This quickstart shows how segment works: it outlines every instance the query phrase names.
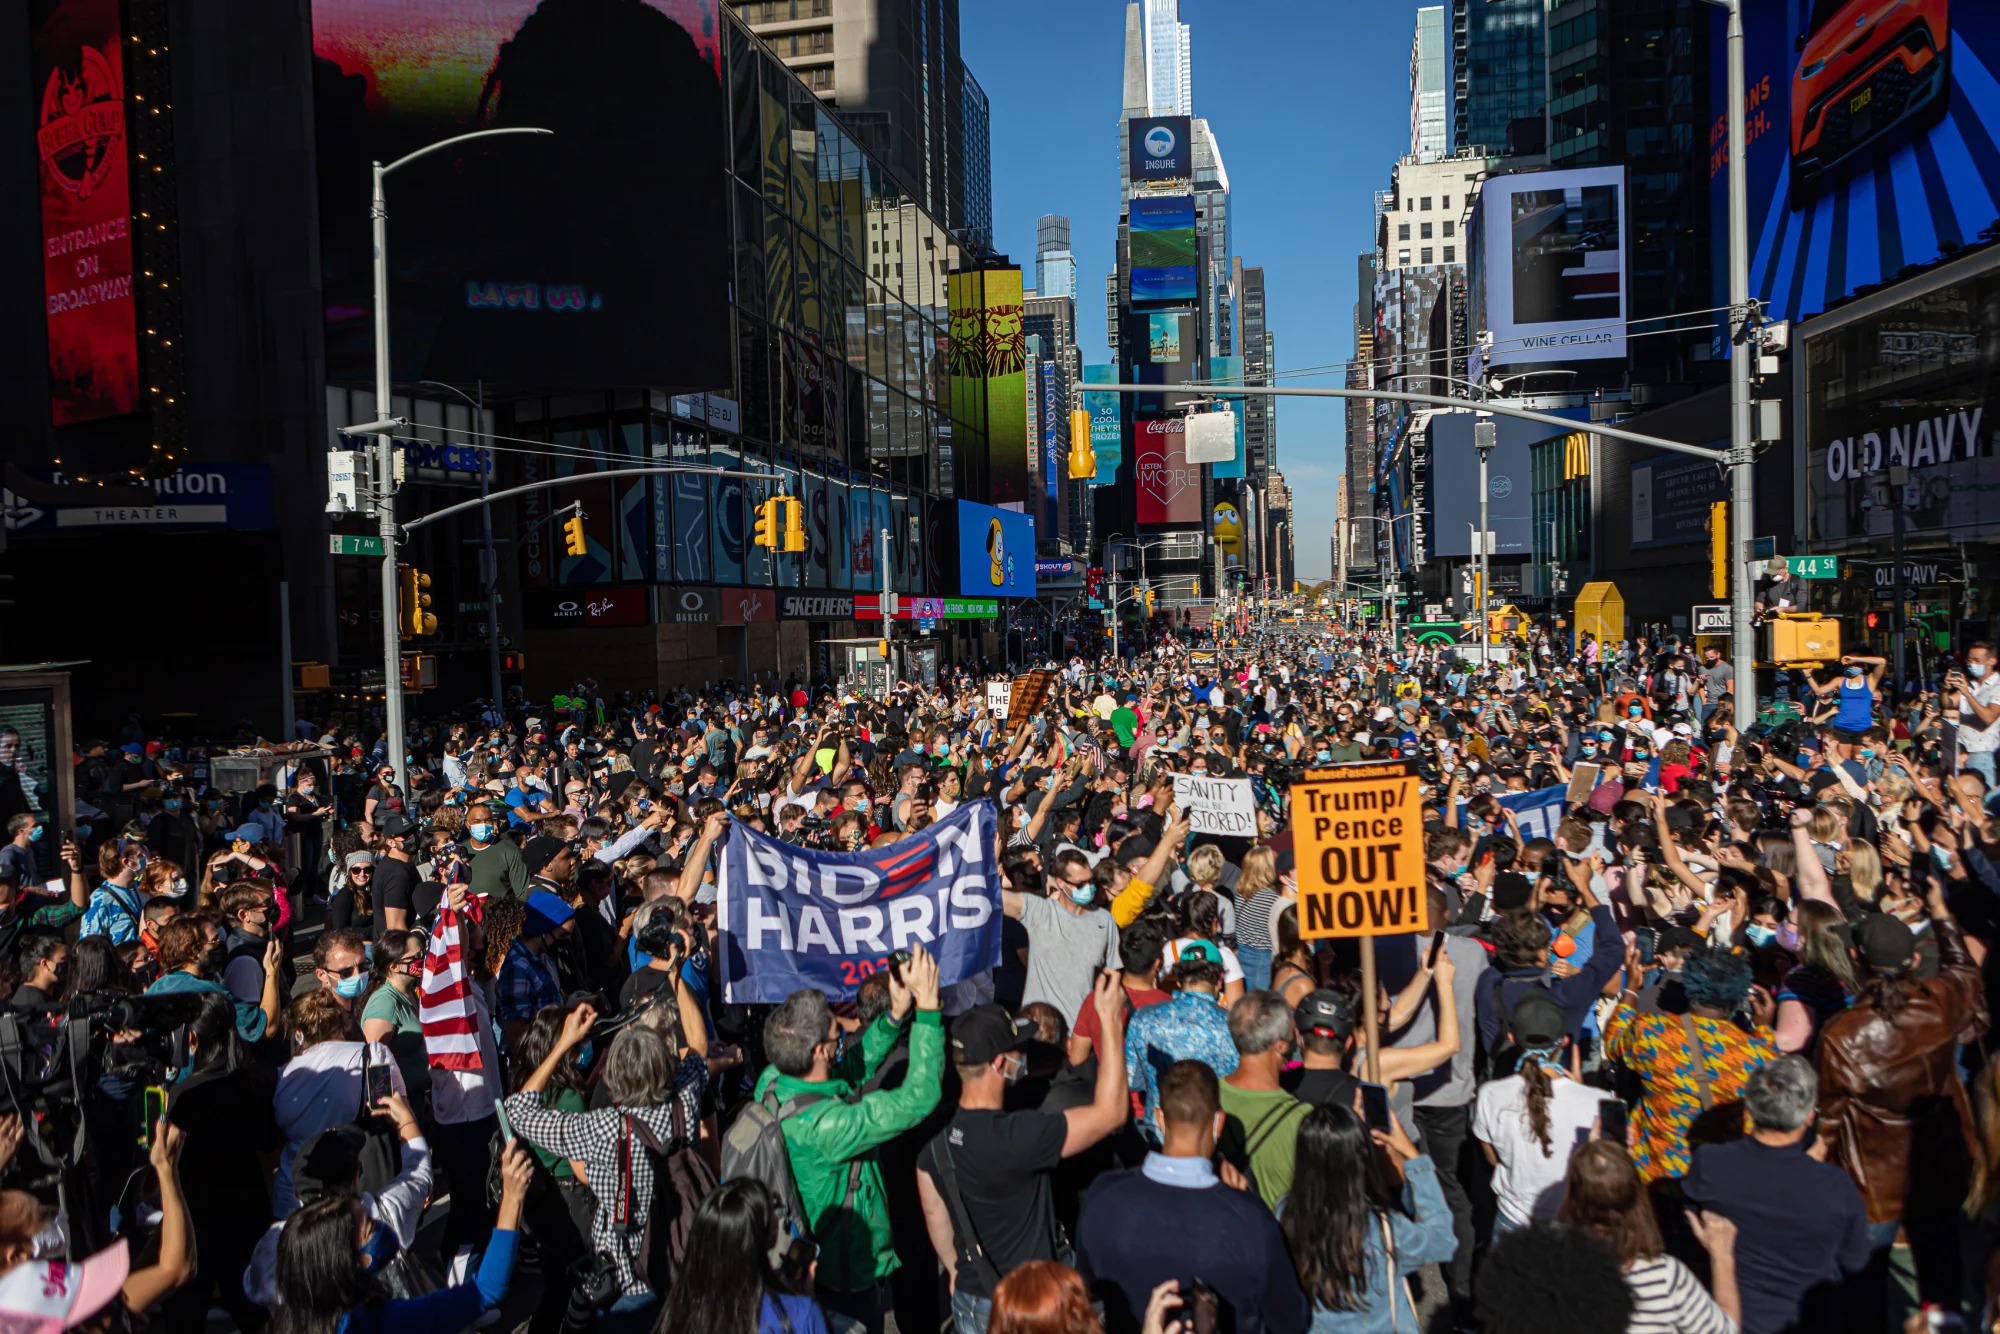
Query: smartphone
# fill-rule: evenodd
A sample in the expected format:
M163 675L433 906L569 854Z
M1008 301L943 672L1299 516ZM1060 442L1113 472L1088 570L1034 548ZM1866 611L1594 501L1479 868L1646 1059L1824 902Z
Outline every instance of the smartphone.
M1599 1105L1599 1137L1612 1143L1623 1144L1628 1142L1627 1106L1619 1099L1602 1099Z
M365 1078L368 1101L372 1107L392 1095L394 1091L390 1068L386 1065L371 1062L365 1066Z
M138 1139L139 1146L148 1151L152 1148L160 1120L165 1116L168 1097L167 1090L163 1085L147 1085L143 1091L142 1106L142 1123Z
M512 1141L516 1137L509 1118L501 1100L495 1099L495 1113L502 1138L503 1145Z
M1190 1315L1194 1334L1216 1334L1219 1329L1219 1299L1214 1289L1197 1276L1189 1285L1185 1305Z
M1385 1085L1361 1081L1359 1085L1362 1096L1362 1112L1365 1123L1369 1129L1389 1132L1391 1124L1389 1090Z
M1439 957L1443 948L1445 937L1444 933L1441 929L1434 937L1429 951L1425 966L1427 971L1435 971Z

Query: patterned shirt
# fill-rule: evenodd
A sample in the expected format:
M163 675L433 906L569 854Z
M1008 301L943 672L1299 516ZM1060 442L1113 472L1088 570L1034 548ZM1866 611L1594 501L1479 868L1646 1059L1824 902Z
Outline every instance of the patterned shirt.
M498 979L499 1018L503 1021L531 1021L542 1008L563 1003L564 995L552 958L546 953L538 955L525 944L521 938L517 937L509 945Z
M1732 1022L1693 1015L1639 1014L1622 1004L1605 1025L1605 1054L1643 1080L1644 1089L1632 1114L1632 1158L1643 1181L1683 1176L1690 1168L1689 1130L1703 1111L1700 1086L1688 1049L1686 1020L1698 1038L1702 1067L1707 1073L1712 1107L1737 1100L1750 1072L1781 1055L1769 1033L1746 1034Z
M505 1100L506 1113L517 1134L534 1147L565 1159L582 1161L599 1204L592 1217L591 1231L594 1248L614 1259L622 1294L643 1294L650 1291L639 1271L645 1221L650 1211L656 1179L654 1159L634 1125L643 1125L665 1151L692 1144L698 1134L701 1102L709 1077L705 1058L691 1054L681 1062L666 1101L654 1107L609 1107L578 1113L545 1106L539 1093L516 1093Z
M1168 1002L1139 1009L1133 1013L1126 1035L1126 1061L1130 1087L1140 1095L1141 1114L1149 1117L1157 1099L1159 1077L1177 1060L1190 1059L1209 1065L1220 1078L1236 1071L1239 1056L1229 1035L1227 1016L1215 997L1199 991L1178 991Z
M79 936L106 936L113 945L131 943L139 938L143 899L141 892L136 886L119 886L106 881L94 892L84 913Z

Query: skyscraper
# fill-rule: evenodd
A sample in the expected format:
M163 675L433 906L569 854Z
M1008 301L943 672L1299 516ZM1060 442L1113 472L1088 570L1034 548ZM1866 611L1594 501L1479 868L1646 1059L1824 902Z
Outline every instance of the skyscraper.
M1191 39L1189 26L1179 20L1179 0L1145 0L1144 12L1146 74L1148 97L1148 114L1161 115L1173 114L1192 115Z
M1410 65L1410 154L1442 153L1450 147L1451 51L1442 4L1417 9Z
M1200 291L1207 347L1211 356L1240 354L1235 337L1236 316L1231 284L1230 183L1219 145L1205 119L1193 120L1194 192L1200 253L1204 267Z
M934 215L946 218L954 235L991 249L991 183L985 95L966 72L959 45L959 0L732 0L735 12L820 99L837 107L871 153L888 163L906 191ZM968 126L968 111L981 122Z
M1271 386L1273 368L1269 359L1271 341L1267 326L1265 276L1262 267L1243 266L1238 259L1235 269L1235 285L1239 314L1238 324L1240 352L1243 362L1243 383L1248 386ZM1246 473L1254 479L1275 465L1274 428L1276 400L1268 396L1250 396L1243 403Z
M1453 124L1450 148L1479 148L1492 155L1516 157L1541 155L1546 141L1547 77L1544 60L1544 0L1452 0L1452 46L1453 78L1450 102Z
M1038 219L1036 253L1036 291L1043 297L1076 298L1077 266L1071 244L1071 226L1069 218L1059 215L1045 215Z

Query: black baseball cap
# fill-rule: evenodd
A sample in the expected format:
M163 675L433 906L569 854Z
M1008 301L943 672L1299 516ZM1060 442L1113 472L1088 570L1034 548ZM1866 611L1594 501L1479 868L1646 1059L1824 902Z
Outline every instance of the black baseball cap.
M1525 1047L1546 1047L1558 1042L1569 1030L1562 1008L1547 996L1531 993L1518 1000L1510 1013L1509 1026L1517 1043Z
M950 1036L954 1063L960 1065L984 1065L1006 1052L1020 1050L1034 1039L1036 1031L1031 1022L1014 1019L1003 1006L983 1003L966 1011L952 1022Z

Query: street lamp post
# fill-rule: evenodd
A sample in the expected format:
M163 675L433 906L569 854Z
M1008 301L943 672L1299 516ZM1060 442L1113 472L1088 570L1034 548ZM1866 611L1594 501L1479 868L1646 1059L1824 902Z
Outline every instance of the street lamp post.
M1482 419L1475 424L1474 439L1479 459L1479 531L1475 550L1478 568L1475 612L1479 647L1479 661L1482 672L1489 666L1490 650L1490 622L1488 610L1490 581L1489 468L1490 455L1497 443L1497 425L1489 419Z
M391 402L385 181L389 174L422 157L469 140L505 134L553 134L545 128L511 127L477 131L440 140L384 165L379 160L372 163L371 221L373 248L373 323L376 421L369 424L376 439L373 447L374 501L383 550L382 562L384 686L386 748L399 785L407 791L405 748L407 739L400 668L400 638L397 617L397 544L395 450L390 424Z

